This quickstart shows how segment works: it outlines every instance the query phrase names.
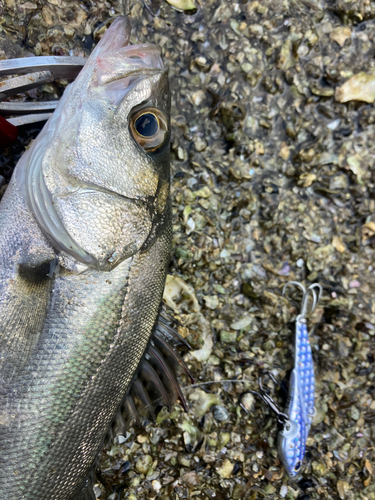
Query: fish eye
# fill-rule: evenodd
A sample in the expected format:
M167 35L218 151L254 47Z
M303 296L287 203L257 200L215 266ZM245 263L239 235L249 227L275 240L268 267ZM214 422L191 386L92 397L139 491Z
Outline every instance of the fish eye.
M154 152L164 143L168 135L168 128L167 119L161 111L155 108L149 108L140 110L130 118L130 129L134 139L146 152Z
M294 469L296 472L300 469L301 465L301 461L298 461L294 468Z
M136 120L134 125L135 129L140 136L145 137L152 137L157 133L159 126L158 120L156 116L152 113L144 113Z

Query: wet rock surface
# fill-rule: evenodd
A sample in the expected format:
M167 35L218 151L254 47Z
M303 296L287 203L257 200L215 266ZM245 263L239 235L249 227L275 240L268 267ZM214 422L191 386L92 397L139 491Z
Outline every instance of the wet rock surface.
M174 256L169 274L184 281L195 296L183 291L173 310L185 326L179 329L197 353L205 345L204 355L186 357L197 382L214 381L210 385L185 390L192 409L188 415L179 408L161 410L156 420L102 451L96 493L102 499L261 499L375 499L373 477L375 426L374 342L375 338L375 140L374 76L375 1L354 2L339 0L304 1L278 0L251 1L195 0L178 9L178 1L129 1L129 15L134 27L131 42L155 42L162 47L164 62L170 69L172 92L172 195L174 215ZM299 308L299 297L283 298L280 291L288 280L323 284L325 295L308 323L317 377L315 415L302 472L296 481L288 481L276 453L277 423L269 409L250 396L243 401L249 415L237 403L244 390L257 390L258 375L267 370L283 381L292 367L294 321ZM28 55L88 55L112 18L122 12L122 4L114 2L29 1L4 0L0 25L0 58ZM7 181L21 152L37 132L35 127L23 134L16 145L1 152L0 173ZM36 98L56 98L67 83L63 81L43 86ZM227 379L247 379L244 383L222 383ZM207 341L212 329L213 346ZM358 94L358 83L366 83Z

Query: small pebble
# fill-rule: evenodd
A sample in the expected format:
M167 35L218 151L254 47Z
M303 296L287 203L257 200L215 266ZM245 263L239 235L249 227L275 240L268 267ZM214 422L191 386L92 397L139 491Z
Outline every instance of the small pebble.
M138 472L143 474L147 474L148 470L150 467L153 461L151 456L149 455L141 455L137 460L135 464L135 467Z
M227 410L222 406L220 405L218 405L213 408L213 412L214 418L218 421L223 422L229 419L229 414Z
M352 406L350 410L350 415L353 420L357 421L360 417L360 412L356 406Z
M244 408L249 412L253 408L255 401L255 400L254 396L250 393L246 393L241 399L241 403ZM262 452L261 452L262 454L264 453Z
M97 486L95 485L93 489L94 491L95 496L97 499L100 498L100 497L102 493L101 489Z
M283 485L282 485L280 489L280 493L279 493L281 498L285 498L288 492L288 488L285 484Z
M187 486L192 487L197 486L199 483L199 478L196 472L195 471L191 471L186 473L181 477L181 482L185 483Z
M230 326L232 329L237 330L241 330L247 327L253 322L253 318L249 317L250 316L245 316L245 317L236 322L232 323Z
M161 487L161 483L157 480L153 480L151 484L152 484L153 489L158 493L160 491Z

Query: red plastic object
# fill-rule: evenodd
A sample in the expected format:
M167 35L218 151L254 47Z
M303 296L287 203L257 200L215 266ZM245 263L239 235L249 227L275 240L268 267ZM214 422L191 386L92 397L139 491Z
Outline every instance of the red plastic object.
M0 116L0 148L2 148L10 146L15 142L18 136L18 131L17 127L8 122L6 119Z

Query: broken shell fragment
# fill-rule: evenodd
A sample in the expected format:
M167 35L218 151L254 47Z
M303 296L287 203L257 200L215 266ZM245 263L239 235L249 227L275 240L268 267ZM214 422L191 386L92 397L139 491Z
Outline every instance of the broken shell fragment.
M373 103L375 100L375 73L369 73L361 72L353 76L340 87L336 88L335 95L335 99L340 102L346 102L350 101L355 100L363 101L369 103Z
M204 415L210 410L212 406L219 405L222 403L220 396L211 393L207 393L200 389L196 389L189 394L189 400L194 402L196 404L194 413L196 417L200 418Z
M196 6L192 0L167 0L168 3L177 10L181 12L185 12L191 11L196 9Z
M350 28L346 26L347 27L339 27L335 29L331 32L330 37L332 40L336 42L342 47L344 46L346 40L351 37L351 30Z
M234 466L234 464L228 459L226 459L223 463L221 467L217 467L216 469L218 474L223 478L227 479L231 477L233 472Z

